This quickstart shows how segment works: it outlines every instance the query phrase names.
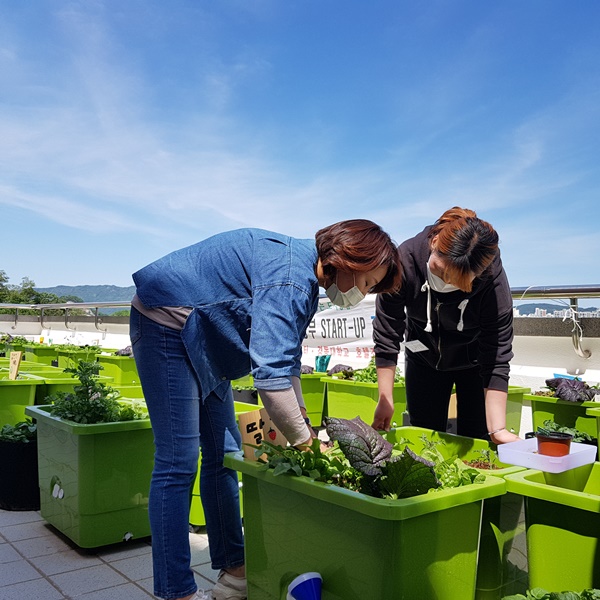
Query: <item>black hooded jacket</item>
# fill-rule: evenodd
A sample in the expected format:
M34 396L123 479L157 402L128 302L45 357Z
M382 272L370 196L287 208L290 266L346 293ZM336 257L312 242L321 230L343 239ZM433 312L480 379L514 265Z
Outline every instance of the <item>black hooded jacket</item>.
M513 338L513 304L509 285L499 253L486 271L473 281L472 291L468 293L459 290L447 293L438 293L424 285L427 280L427 263L431 253L428 236L431 225L416 236L405 241L399 247L403 271L402 287L398 293L378 295L374 325L376 366L396 366L401 342L417 340L428 349L418 352L405 349L407 360L414 360L438 370L449 371L480 366L484 388L507 391ZM430 294L430 310L428 310L428 294ZM427 331L429 322L431 331Z

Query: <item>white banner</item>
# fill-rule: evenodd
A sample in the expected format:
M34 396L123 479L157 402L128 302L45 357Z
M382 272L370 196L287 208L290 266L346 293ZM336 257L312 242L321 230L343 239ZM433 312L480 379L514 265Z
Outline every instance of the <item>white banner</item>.
M331 355L329 368L337 364L345 364L354 368L365 367L374 355L373 336L373 321L375 314L375 301L376 295L371 294L355 307L346 309L335 306L326 297L320 299L318 311L308 327L304 345L302 363L314 367L315 356Z

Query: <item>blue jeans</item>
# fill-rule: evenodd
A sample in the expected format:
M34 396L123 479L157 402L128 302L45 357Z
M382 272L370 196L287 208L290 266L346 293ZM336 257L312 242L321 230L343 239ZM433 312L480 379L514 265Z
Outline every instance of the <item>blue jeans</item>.
M131 307L130 334L133 351L152 425L156 449L149 501L155 595L167 599L178 598L194 593L197 589L190 565L189 525L190 493L198 467L199 449L202 453L200 480L201 498L205 516L212 568L219 569L244 565L243 537L239 505L238 473L223 466L223 454L241 449L241 436L236 422L232 392L224 401L212 393L201 403L199 384L179 332L154 322Z

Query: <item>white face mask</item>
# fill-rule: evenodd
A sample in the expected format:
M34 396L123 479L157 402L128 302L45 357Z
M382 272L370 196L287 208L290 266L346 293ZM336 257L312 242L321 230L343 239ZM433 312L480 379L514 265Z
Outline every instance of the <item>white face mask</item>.
M431 289L439 293L447 293L459 290L459 288L451 284L447 283L442 279L436 275L431 272L430 266L428 261L427 266L427 276L429 285Z
M347 308L355 306L363 300L365 296L356 285L346 292L341 292L335 282L326 289L326 294L333 304L343 308Z

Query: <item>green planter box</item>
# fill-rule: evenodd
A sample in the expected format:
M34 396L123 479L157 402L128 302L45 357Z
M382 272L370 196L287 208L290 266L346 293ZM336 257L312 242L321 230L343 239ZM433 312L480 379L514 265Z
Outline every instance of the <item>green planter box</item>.
M24 352L25 354L23 358L29 361L40 363L51 366L53 361L57 360L57 349L51 346L39 344L24 345Z
M586 415L591 418L595 419L596 423L596 433L592 435L594 436L600 441L600 405L593 408L586 408ZM600 442L597 442L597 445L600 444Z
M550 591L572 590L579 591L588 588L600 588L600 463L597 462L560 473L553 474L535 470L526 470L506 477L507 490L524 495L527 533L527 548L529 567L529 588L540 587Z
M376 406L378 401L378 387L377 383L358 382L350 380L344 380L333 377L323 377L326 387L325 415L329 416L348 419L358 416L368 424L372 423ZM392 422L399 426L403 424L403 414L406 410L406 391L403 383L396 383L394 387L394 403L395 407Z
M119 356L99 354L97 360L103 368L102 374L113 378L114 383L126 385L140 384L139 377L135 360L132 356Z
M144 398L143 391L141 385L127 384L127 385L111 383L109 385L113 388L119 391L122 397L131 398L135 398L139 399Z
M189 521L193 526L202 526L206 525L206 521L200 497L200 479L199 474L202 461L202 456L200 453L198 464L198 471L195 478L192 490ZM241 413L259 409L262 405L251 404L235 401L234 402L236 417ZM240 504L242 500L242 488L240 485Z
M519 436L523 402L525 395L530 393L532 389L518 386L509 386L508 391L506 413L506 428Z
M31 406L26 409L27 414L38 423L38 458L41 516L81 548L93 548L134 538L150 536L148 514L148 498L154 453L153 435L149 419L111 423L83 425L50 416L51 406Z
M0 427L6 424L13 425L25 419L25 407L35 404L36 388L43 386L44 381L32 375L24 374L20 374L18 379L14 380L9 380L9 371L0 373Z
M467 486L400 500L378 499L306 478L287 475L274 476L273 471L236 453L225 455L225 465L242 472L244 495L244 514L248 600L279 600L285 597L287 586L296 575L311 571L319 572L323 578L322 600L386 599L429 600L465 600L474 598L482 504L484 499L505 494L506 483L501 477L487 477L483 484Z
M302 392L306 407L308 417L313 427L322 427L325 398L326 383L322 380L325 374L316 372L311 374L302 374L300 378Z
M521 495L509 493L484 500L481 526L475 600L500 600L506 593L508 588L514 584L514 569L508 558L516 537L525 534L524 525L520 521L523 504L523 499ZM444 458L451 458L456 456L462 460L470 461L483 458L481 451L490 451L495 455L496 446L484 440L460 436L412 426L395 428L383 435L392 443L399 442L403 437L413 443L408 446L417 454L421 454L425 448L423 437L434 442L444 442L437 446ZM494 469L479 469L483 474L502 478L510 474L525 471L523 467L505 464L495 458L494 463L498 468Z
M79 361L92 362L96 361L99 351L92 349L74 346L73 349L59 349L57 352L57 366L62 369L76 367Z
M35 404L39 405L44 404L48 404L47 397L58 392L72 392L75 385L79 385L79 380L68 373L64 373L60 368L53 371L43 371L35 372L30 376L42 379L42 385L35 389ZM112 377L98 376L97 379L108 386L112 386Z
M19 368L19 373L31 373L36 374L41 371L53 372L63 372L62 369L43 363L25 360L21 360ZM10 358L0 358L0 371L8 371L10 367Z
M587 409L590 408L598 407L598 403L590 401L574 403L553 397L539 396L532 394L524 395L524 399L531 401L533 430L536 431L538 427L543 427L544 420L551 420L562 426L573 427L594 437L597 437L597 427L596 418L587 414Z

